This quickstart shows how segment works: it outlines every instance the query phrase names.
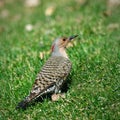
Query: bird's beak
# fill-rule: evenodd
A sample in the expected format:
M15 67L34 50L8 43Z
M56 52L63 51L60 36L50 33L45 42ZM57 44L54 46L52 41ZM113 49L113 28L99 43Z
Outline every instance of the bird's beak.
M71 36L67 39L72 40L78 36L79 35L74 35L72 36Z

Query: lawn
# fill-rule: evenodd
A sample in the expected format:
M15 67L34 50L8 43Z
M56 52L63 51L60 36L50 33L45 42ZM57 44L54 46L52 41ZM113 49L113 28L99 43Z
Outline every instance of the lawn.
M24 0L6 0L4 3L4 0L0 4L1 5L0 10L0 120L70 120L120 120L120 7L114 8L112 14L107 17L104 13L107 9L105 0L90 0L85 2L85 0L81 3L82 0L41 0L41 2L38 6L30 8L24 5ZM35 79L37 74L42 66L49 57L49 51L53 40L60 36L68 36L78 34L79 36L67 50L67 52L72 63L72 69L70 74L68 78L68 88L65 94L65 98L61 98L58 102L53 102L49 99L45 98L43 102L38 102L34 105L32 105L25 110L15 110L17 103L21 101L29 92Z

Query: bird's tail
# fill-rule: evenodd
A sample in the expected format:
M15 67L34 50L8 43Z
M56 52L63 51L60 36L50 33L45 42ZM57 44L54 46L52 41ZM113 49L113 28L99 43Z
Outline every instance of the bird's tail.
M25 99L18 103L18 106L17 104L16 109L21 109L25 110L28 105L29 101L26 97Z

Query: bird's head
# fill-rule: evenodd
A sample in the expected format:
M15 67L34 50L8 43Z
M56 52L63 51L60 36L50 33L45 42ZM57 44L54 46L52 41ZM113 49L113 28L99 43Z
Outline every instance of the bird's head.
M51 47L52 56L60 56L67 57L68 58L66 53L65 50L65 49L69 42L78 36L79 35L72 35L74 36L66 37L62 37L55 39Z

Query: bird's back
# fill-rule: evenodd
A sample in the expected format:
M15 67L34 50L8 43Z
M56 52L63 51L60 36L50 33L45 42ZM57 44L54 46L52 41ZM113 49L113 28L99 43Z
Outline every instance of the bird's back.
M37 76L36 80L35 81L29 96L29 100L35 99L36 98L45 93L52 92L54 92L54 86L57 82L61 80L65 80L65 79L68 75L70 71L71 67L71 63L70 60L64 57L58 56L53 56L55 57L50 57L44 65L41 70Z

